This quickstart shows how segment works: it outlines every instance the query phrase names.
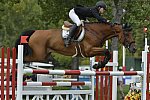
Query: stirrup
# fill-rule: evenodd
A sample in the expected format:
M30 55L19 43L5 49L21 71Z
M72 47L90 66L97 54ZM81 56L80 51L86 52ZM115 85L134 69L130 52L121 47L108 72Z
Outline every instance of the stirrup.
M71 44L70 43L71 40L67 38L64 40L64 44L66 48L67 47Z

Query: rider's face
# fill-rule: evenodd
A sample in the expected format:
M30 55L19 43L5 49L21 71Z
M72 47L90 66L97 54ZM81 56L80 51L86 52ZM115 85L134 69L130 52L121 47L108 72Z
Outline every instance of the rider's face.
M99 8L99 13L103 14L105 10L103 9L105 8Z

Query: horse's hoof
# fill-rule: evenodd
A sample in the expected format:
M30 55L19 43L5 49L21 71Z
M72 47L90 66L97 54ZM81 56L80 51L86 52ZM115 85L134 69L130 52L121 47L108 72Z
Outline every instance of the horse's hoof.
M99 69L98 64L94 64L96 65L93 65L93 69Z
M106 64L105 63L101 61L102 62L98 62L98 68L104 68Z
M95 69L104 68L106 64L105 63L101 61L102 62L98 62L98 64L93 65L94 70Z

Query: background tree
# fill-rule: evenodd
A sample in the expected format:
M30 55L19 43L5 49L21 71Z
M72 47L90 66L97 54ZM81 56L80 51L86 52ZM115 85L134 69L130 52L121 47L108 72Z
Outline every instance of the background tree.
M41 29L41 25L42 23L40 19L40 18L42 14L42 10L40 6L38 4L37 0L27 0L13 1L6 0L5 2L1 2L0 5L2 5L0 9L1 13L0 26L1 40L2 41L1 43L6 46L14 46L11 44L14 44L14 41L17 37L23 30L32 29Z

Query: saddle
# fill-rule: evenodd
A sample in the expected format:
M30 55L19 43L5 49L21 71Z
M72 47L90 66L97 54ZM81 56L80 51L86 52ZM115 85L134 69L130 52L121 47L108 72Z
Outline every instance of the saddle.
M74 35L73 39L75 40L73 41L81 41L83 38L85 34L85 30L84 27L81 27L85 25L83 25L81 26L77 29L77 31ZM64 21L64 23L62 27L62 35L63 39L67 38L67 37L69 33L69 31L71 27L73 24L67 21Z
M70 28L73 24L68 21L64 21L64 27L66 27Z
M68 21L64 21L64 23L62 27L63 30L69 30L70 28L73 24Z

